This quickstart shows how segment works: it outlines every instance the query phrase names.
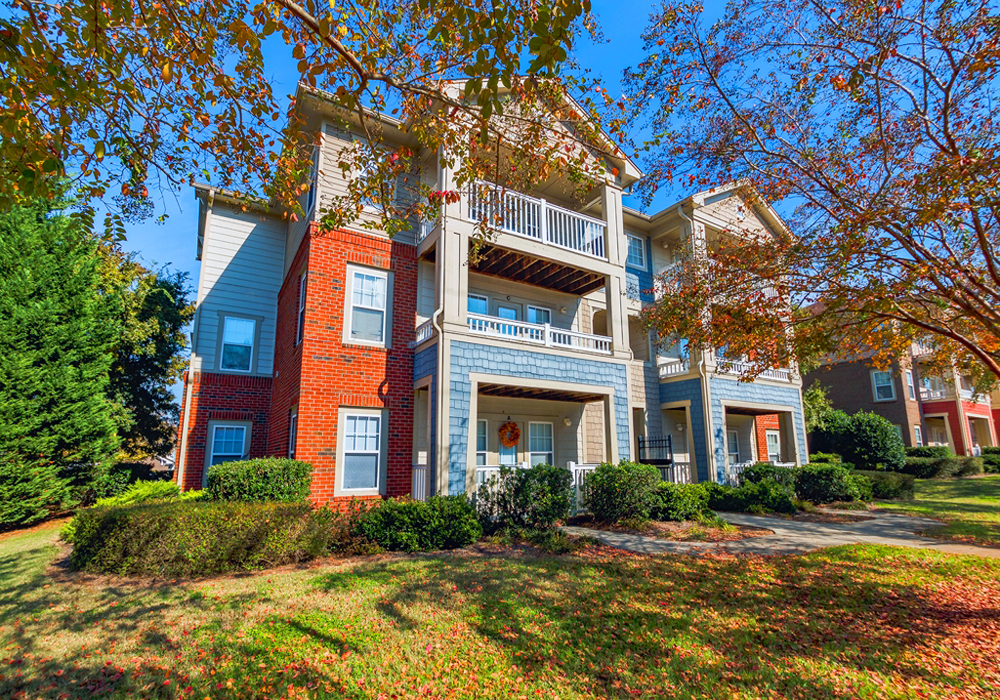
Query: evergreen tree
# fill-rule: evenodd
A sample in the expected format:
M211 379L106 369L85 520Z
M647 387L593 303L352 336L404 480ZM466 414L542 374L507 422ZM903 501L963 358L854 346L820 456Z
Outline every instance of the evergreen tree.
M83 484L106 466L118 447L115 404L108 398L109 373L113 360L112 344L116 330L109 313L114 305L100 289L98 241L55 204L39 201L0 213L0 457L8 468L0 471L0 502L24 497L23 488L13 481L11 465L25 464L49 470L43 475L33 471L33 480L45 484L51 501L64 496L66 492L52 486L54 476L66 484L73 480Z

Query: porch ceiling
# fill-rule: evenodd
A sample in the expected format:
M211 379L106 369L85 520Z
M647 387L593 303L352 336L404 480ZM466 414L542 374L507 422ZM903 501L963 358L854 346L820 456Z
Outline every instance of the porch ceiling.
M742 407L737 407L727 406L725 409L726 413L736 415L754 416L767 415L771 415L790 412L788 410L782 411L771 409L757 409Z
M583 403L602 401L605 396L598 394L592 394L561 390L555 390L521 387L496 384L479 384L479 394L483 395L510 398L524 398L544 400Z
M584 295L606 286L604 276L559 263L544 260L521 253L486 244L480 253L478 261L469 268L474 272L538 286L574 295Z

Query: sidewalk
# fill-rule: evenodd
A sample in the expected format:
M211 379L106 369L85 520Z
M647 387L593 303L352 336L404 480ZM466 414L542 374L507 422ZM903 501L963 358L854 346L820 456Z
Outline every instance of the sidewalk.
M824 523L795 521L777 517L730 513L719 513L721 518L733 524L768 529L775 534L729 542L709 543L676 542L639 535L568 526L562 529L569 534L592 537L607 545L638 553L653 554L705 552L724 552L761 555L798 554L836 545L865 543L912 547L950 553L1000 558L1000 548L961 544L920 536L917 532L939 526L939 522L931 519L888 513L874 513L863 521L848 523Z

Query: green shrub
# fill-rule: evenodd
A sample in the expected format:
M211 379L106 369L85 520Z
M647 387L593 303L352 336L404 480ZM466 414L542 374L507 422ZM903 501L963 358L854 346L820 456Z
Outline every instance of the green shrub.
M661 482L656 490L649 516L655 520L685 521L694 520L700 517L711 515L711 511L708 506L708 493L702 484L676 484L668 482Z
M866 475L852 471L847 474L848 482L851 484L858 495L858 500L865 502L869 502L873 500L873 483Z
M918 478L943 478L955 476L962 469L962 459L954 456L945 457L907 457L903 467L900 471Z
M983 455L1000 455L1000 446L985 446L981 448Z
M168 501L121 507L87 509L79 512L73 520L71 565L73 569L107 574L175 577L203 576L300 562L327 553L331 535L331 522L336 516L327 509L314 510L307 504L272 503Z
M789 488L771 480L766 480L756 483L747 483L740 487L734 487L712 483L704 485L709 499L709 506L712 510L728 512L767 513L769 512L792 513L796 511Z
M912 500L914 496L914 488L915 476L895 472L875 471L855 471L853 475L867 477L871 485L873 498L880 500Z
M945 458L953 456L949 447L945 445L936 445L932 446L915 446L905 448L905 453L907 457L929 458Z
M768 462L758 462L744 469L743 476L746 483L759 483L767 478L784 486L791 491L794 487L798 468L778 467Z
M133 484L138 481L169 481L171 476L170 472L164 471L155 471L152 465L140 462L120 462L113 465L105 472L97 476L89 486L90 496L94 499L102 499L109 498L123 494Z
M657 489L662 480L659 470L655 467L623 460L617 465L607 463L599 465L594 471L586 476L584 484L586 506L598 521L612 523L631 518L648 518L652 507Z
M130 505L159 500L170 500L179 498L180 490L177 484L171 481L136 481L118 495L106 498L98 499L94 506L99 507L112 507Z
M26 463L13 455L0 455L0 530L31 524L39 521L60 508L69 495L69 481L61 476L57 465L44 461Z
M975 456L970 456L960 459L961 463L956 475L960 477L965 477L983 474L985 470L984 467L984 461L981 457Z
M855 484L848 478L851 472L842 466L836 465L809 465L797 470L795 486L795 492L798 498L815 503L825 503L857 500L860 495Z
M985 447L982 457L984 465L984 471L987 473L1000 473L1000 454L992 453L985 453L986 448Z
M502 467L499 476L479 488L476 497L476 508L483 527L490 532L507 527L542 529L552 527L556 521L569 517L572 501L572 474L568 469L540 463L528 469Z
M417 501L410 499L390 499L361 515L357 527L357 533L368 540L388 550L413 552L452 549L468 545L476 541L482 534L482 529L477 519L475 510L464 495L446 497L434 496L426 501Z
M285 458L268 457L238 461L232 461L210 466L208 471L207 488L210 499L225 501L273 501L288 502L303 501L309 498L312 466L307 463Z
M814 452L809 455L811 464L838 464L842 463L842 459L839 454L819 452Z
M825 427L816 430L813 435L813 446L817 452L835 453L851 464L860 469L872 470L883 469L896 470L903 466L905 450L902 440L895 426L883 417L871 412L859 412L850 417L842 411L833 411L827 418Z

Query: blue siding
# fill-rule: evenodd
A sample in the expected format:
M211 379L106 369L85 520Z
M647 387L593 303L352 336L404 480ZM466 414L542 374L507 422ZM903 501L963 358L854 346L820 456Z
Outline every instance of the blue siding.
M650 292L653 286L653 276L651 272L652 257L651 252L651 243L648 238L644 238L646 249L646 270L641 270L627 265L625 266L626 278L625 284L628 297L632 299L639 299L644 302L650 302L654 301L654 297Z
M432 494L437 481L436 476L437 462L436 458L437 436L437 357L438 343L435 344L415 354L414 359L414 382L428 376L432 377L429 389L430 393L431 428L430 441L428 448L428 467Z
M626 459L629 455L627 366L623 364L583 359L455 341L451 341L450 349L451 353L449 379L449 493L455 494L464 492L466 483L467 447L470 405L472 400L469 376L472 371L514 377L560 381L569 384L585 384L611 386L614 391L614 405L619 457Z
M700 378L698 378L660 384L659 393L661 403L685 401L690 401L691 434L688 438L699 482L708 481L708 459L706 451L706 428L704 418L702 387Z
M710 377L711 415L714 430L713 442L717 468L717 479L721 481L724 477L724 467L726 460L726 442L724 432L724 411L721 401L728 400L750 402L773 405L784 407L792 414L798 454L804 459L806 454L806 435L799 388L792 386L777 386L755 382L747 383L720 377Z

